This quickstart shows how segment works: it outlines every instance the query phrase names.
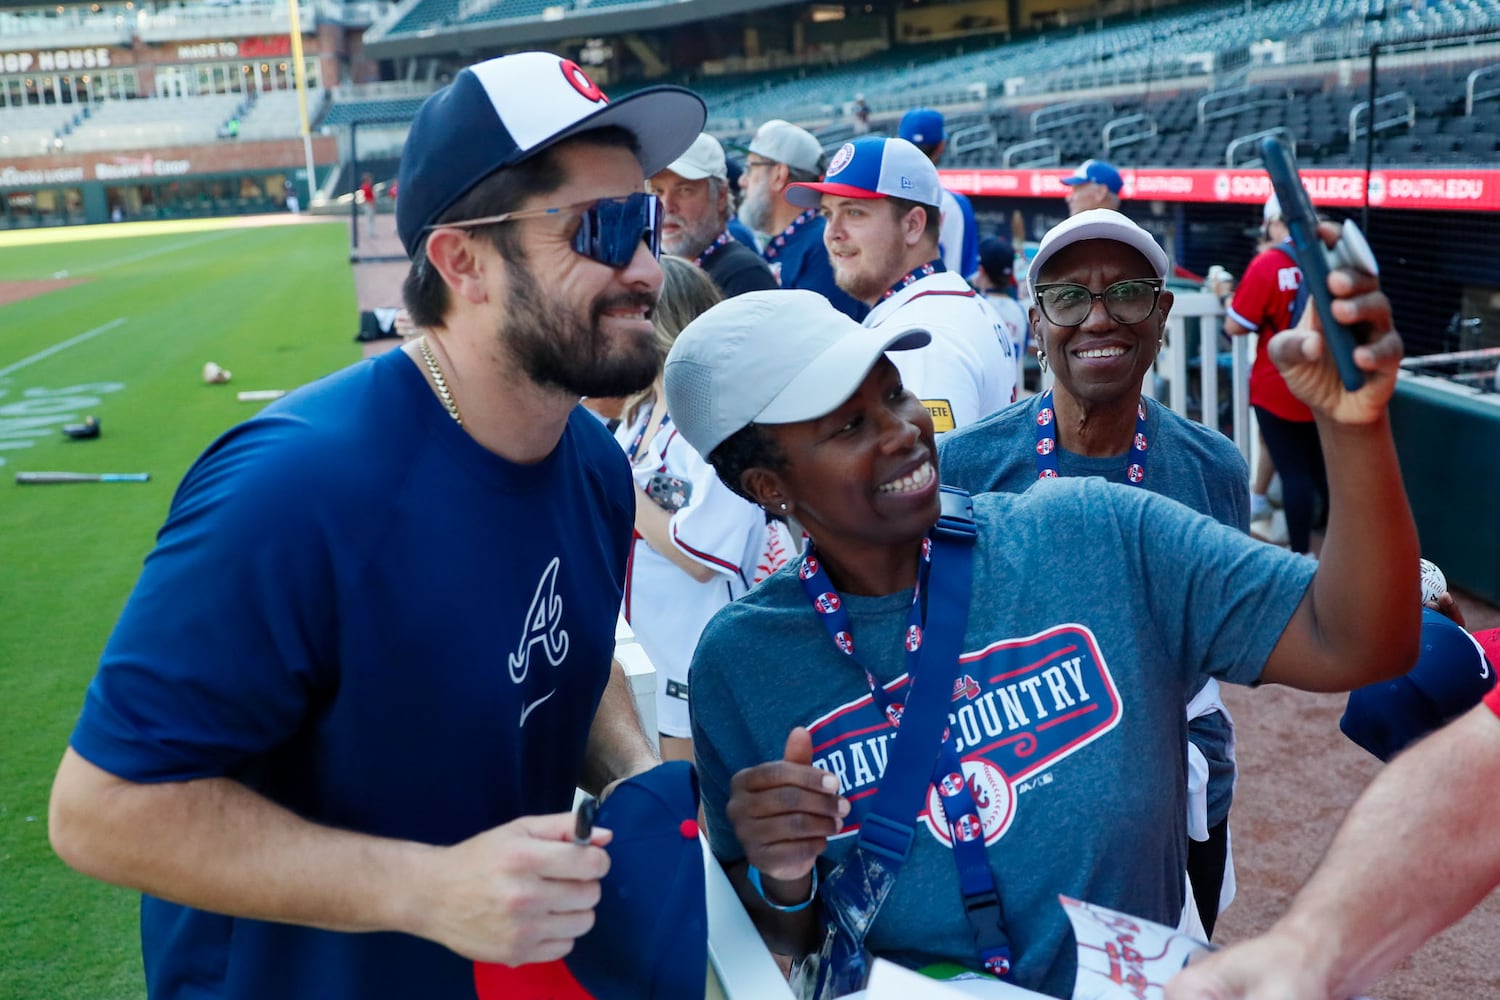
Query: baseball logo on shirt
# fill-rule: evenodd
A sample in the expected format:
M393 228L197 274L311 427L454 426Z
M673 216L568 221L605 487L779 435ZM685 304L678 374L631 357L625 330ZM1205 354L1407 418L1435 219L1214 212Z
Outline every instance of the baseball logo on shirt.
M525 619L525 631L516 650L508 655L509 674L513 682L519 684L525 680L529 671L532 648L540 645L548 661L554 666L561 665L569 649L569 634L561 628L563 605L562 598L555 593L561 558L554 557L544 570L536 589Z
M815 607L818 612L824 614L830 614L838 610L841 606L841 601L837 594L833 592L823 592L817 596L814 602Z
M987 760L980 758L963 761L963 780L967 785L978 814L968 813L958 817L950 824L944 806L944 793L941 785L930 785L928 789L927 806L920 817L933 837L949 848L957 838L966 842L982 839L987 844L994 844L1011 825L1015 814L1015 795L1004 773Z

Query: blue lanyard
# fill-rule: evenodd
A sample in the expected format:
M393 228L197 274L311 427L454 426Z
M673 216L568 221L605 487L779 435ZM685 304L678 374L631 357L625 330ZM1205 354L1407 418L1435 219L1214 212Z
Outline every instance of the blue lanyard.
M704 266L708 259L719 249L731 241L732 237L727 229L694 258L693 263L700 268Z
M938 759L930 774L910 774L905 762L919 763L924 757L896 753L899 742L891 748L881 787L910 781L913 777L936 788L951 838L966 912L984 970L996 976L1007 977L1011 968L1011 952L994 878L988 863L982 824L950 727L944 726ZM797 573L805 592L836 647L861 669L882 716L899 732L907 704L897 703L856 656L851 622L841 599L818 560L814 546L809 544ZM934 540L931 532L922 542L918 576L904 637L908 683L904 696L914 705L926 623L924 598L931 571ZM890 856L899 863L910 850L915 817L896 817L893 822L876 811L867 816L861 829L859 847ZM931 664L929 672L946 686L936 706L943 712L951 697L953 665ZM949 620L958 611L940 600L934 610L933 629L962 629L962 622ZM874 808L879 811L882 796L876 795ZM969 573L967 559L957 565ZM898 801L906 797L889 788Z
M650 423L650 415L651 411L648 407L645 417L645 421L640 429L633 438L626 452L630 461L633 465L638 457L637 453L643 442L647 433L651 430ZM670 414L664 414L655 431L652 435L652 439L663 430L667 428L671 422Z
M937 258L909 272L882 294L881 300L884 301L918 280L936 273L946 272L946 266L941 259Z
M1036 416L1036 461L1039 479L1060 477L1057 452L1058 448L1056 434L1056 414L1051 406L1052 390L1048 389L1042 399L1042 407ZM1126 473L1129 482L1138 486L1144 483L1146 459L1149 448L1147 430L1147 408L1142 398L1137 405L1137 420Z
M790 238L798 229L817 218L818 214L814 209L808 209L799 215L778 235L768 242L763 251L763 257L768 261L773 261L779 254Z

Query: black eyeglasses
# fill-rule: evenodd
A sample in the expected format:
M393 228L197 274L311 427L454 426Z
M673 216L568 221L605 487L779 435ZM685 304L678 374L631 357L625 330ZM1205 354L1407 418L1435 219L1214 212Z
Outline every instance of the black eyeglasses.
M488 217L435 224L426 228L430 230L442 228L469 228L558 215L572 214L580 217L580 224L571 241L571 246L577 253L615 269L627 267L643 239L654 258L660 256L662 220L659 200L655 195L642 192L618 198L597 199L564 206L521 210Z
M1118 323L1128 325L1144 321L1155 312L1164 283L1162 279L1126 279L1111 284L1103 292L1095 293L1085 285L1074 283L1048 283L1034 286L1037 304L1042 314L1051 324L1061 327L1081 326L1087 319L1096 299L1102 300L1109 316Z

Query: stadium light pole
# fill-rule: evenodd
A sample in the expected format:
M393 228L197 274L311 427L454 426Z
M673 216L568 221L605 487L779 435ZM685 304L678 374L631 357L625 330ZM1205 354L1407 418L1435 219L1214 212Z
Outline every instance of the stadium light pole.
M311 207L316 189L316 178L307 105L305 71L300 24L299 0L288 0L290 19L290 37L293 60L294 83L298 101L308 183L308 206Z

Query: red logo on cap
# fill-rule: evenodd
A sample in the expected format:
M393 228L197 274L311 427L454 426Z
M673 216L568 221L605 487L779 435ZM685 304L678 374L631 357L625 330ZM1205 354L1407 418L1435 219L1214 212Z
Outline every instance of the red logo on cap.
M582 69L574 62L570 60L560 60L559 64L565 78L574 89L589 101L596 103L607 103L608 99L600 87L592 81Z

